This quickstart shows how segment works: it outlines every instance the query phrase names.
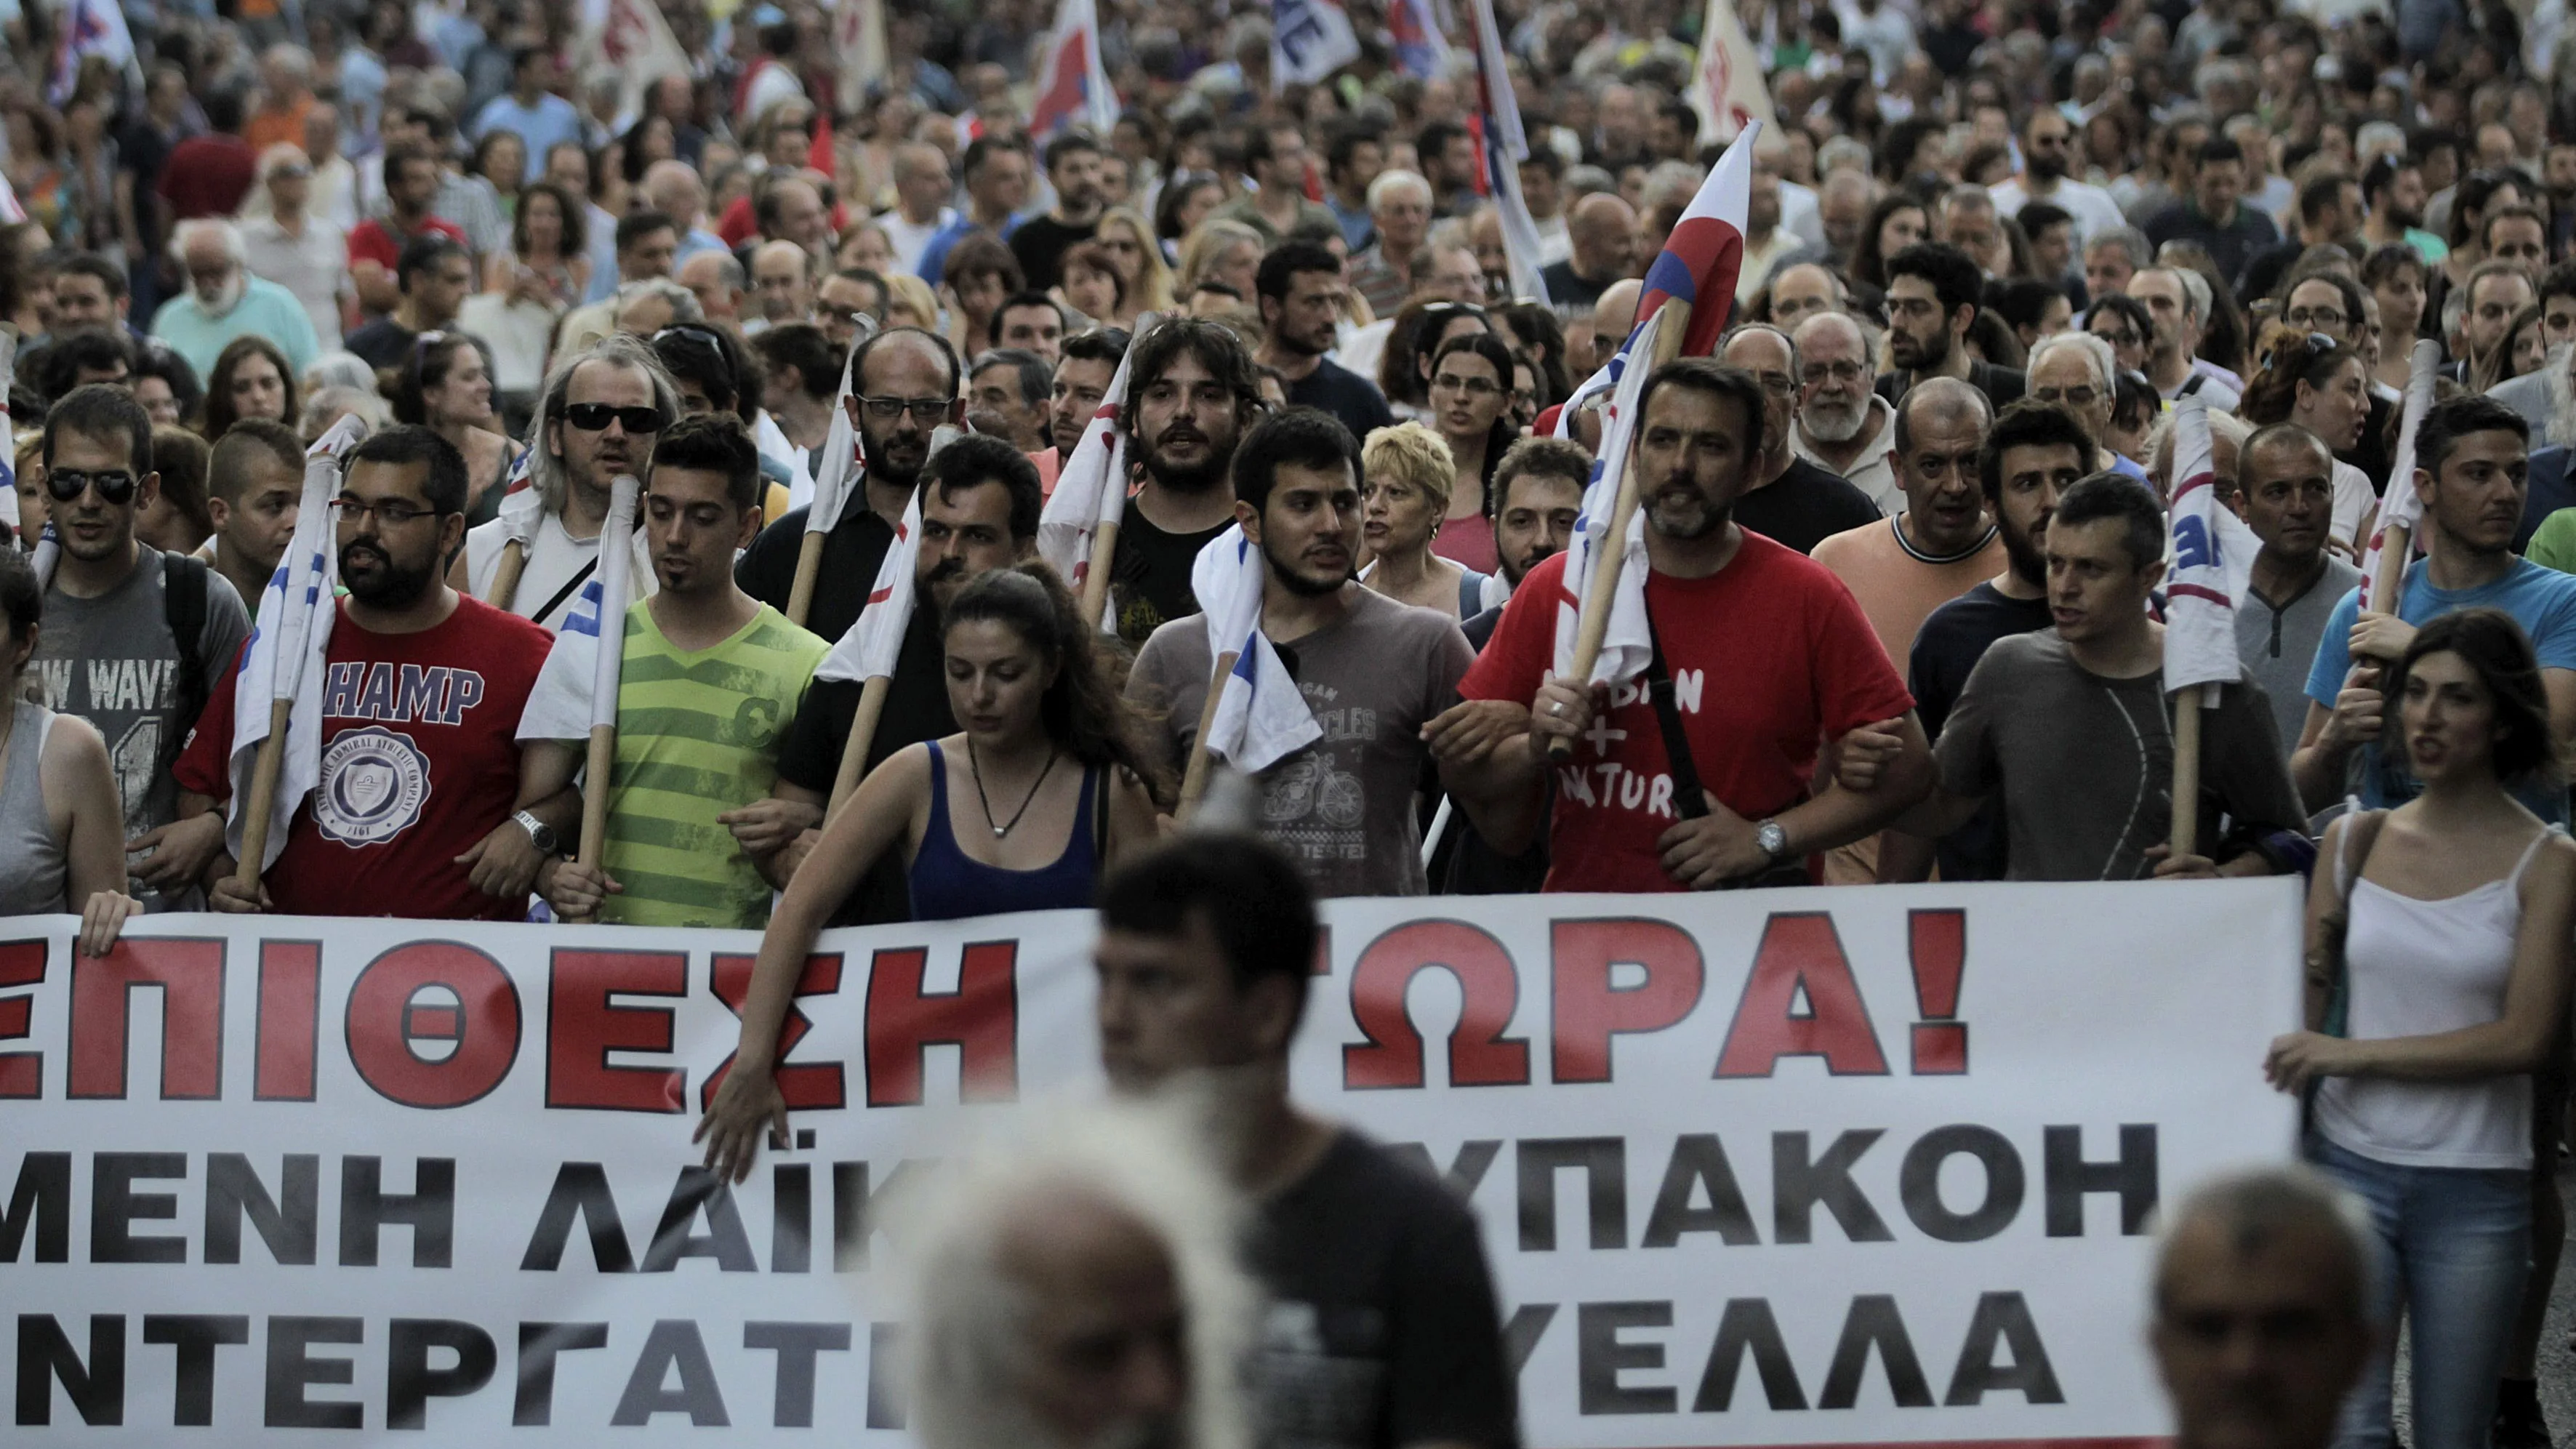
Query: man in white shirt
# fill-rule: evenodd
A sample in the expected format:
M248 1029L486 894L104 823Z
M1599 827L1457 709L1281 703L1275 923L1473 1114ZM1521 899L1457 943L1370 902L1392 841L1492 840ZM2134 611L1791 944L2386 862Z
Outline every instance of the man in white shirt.
M2032 115L2023 134L2024 171L1989 189L1999 214L2014 216L2029 202L2044 201L2066 210L2075 220L2078 240L2088 240L2100 231L2127 225L2117 204L2106 190L2067 177L2074 157L2073 129L2067 119L2053 107L2040 107Z
M287 288L303 306L312 323L318 348L328 352L341 346L341 299L348 286L347 241L343 230L309 211L313 172L303 152L282 144L271 148L260 160L260 185L270 203L267 215L246 220L241 225L245 264L253 275Z
M955 223L958 212L948 203L955 192L947 155L936 147L925 143L910 143L896 149L893 180L899 204L874 218L891 242L897 269L907 273L915 272L930 240Z
M1869 341L1858 323L1845 312L1811 313L1791 333L1800 363L1798 412L1791 436L1792 453L1850 482L1890 516L1905 510L1905 495L1895 467L1894 409L1873 391Z

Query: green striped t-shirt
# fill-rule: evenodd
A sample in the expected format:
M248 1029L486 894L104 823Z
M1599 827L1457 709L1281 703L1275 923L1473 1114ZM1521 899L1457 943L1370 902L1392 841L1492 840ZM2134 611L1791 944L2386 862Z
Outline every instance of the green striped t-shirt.
M624 890L603 902L601 920L628 925L761 928L770 914L771 888L741 851L719 814L766 799L775 781L777 746L829 644L765 604L742 630L715 646L689 654L674 647L653 619L649 600L637 600L626 612L615 758L603 865Z

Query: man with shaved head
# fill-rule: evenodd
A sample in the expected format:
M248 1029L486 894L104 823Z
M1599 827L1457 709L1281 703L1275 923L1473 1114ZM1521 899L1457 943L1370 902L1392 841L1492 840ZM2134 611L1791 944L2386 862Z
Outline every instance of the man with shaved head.
M1782 267L1769 284L1770 322L1795 337L1799 325L1814 314L1844 310L1848 297L1841 280L1827 267L1813 263L1795 263Z
M697 171L684 161L665 159L646 168L642 191L652 207L672 217L681 237L675 256L680 263L710 251L729 252L723 240L703 226L707 194L704 182Z
M775 240L763 243L753 251L751 259L751 282L763 327L812 319L814 302L812 258L805 248L791 241Z
M898 205L874 218L892 244L896 268L909 273L918 267L927 244L957 221L957 211L947 203L955 192L948 155L935 146L917 142L897 147L894 158L894 186Z
M1575 313L1592 307L1612 284L1630 275L1637 265L1634 210L1617 195L1604 192L1587 196L1574 206L1567 221L1573 254L1565 261L1553 264L1542 271L1550 295L1559 308Z
M1896 474L1894 409L1873 391L1869 338L1851 315L1836 311L1809 315L1790 332L1800 358L1799 405L1789 444L1797 456L1845 479L1870 498L1883 514L1902 512L1906 496Z
M1790 439L1799 389L1799 358L1789 337L1775 328L1759 323L1739 327L1721 344L1719 360L1747 370L1760 383L1764 398L1761 454L1751 469L1748 484L1733 506L1733 521L1801 553L1809 553L1826 537L1879 520L1878 506L1846 480L1795 455Z

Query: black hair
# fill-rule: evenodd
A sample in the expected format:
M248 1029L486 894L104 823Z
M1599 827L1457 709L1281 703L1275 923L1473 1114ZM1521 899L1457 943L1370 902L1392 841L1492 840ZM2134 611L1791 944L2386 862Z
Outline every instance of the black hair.
M46 347L41 357L41 390L49 397L60 397L77 385L81 371L107 372L123 366L129 386L135 361L135 349L121 328L88 330L61 337Z
M755 380L757 366L727 328L704 322L676 322L653 335L648 344L674 381L693 381L716 409L738 415L749 425L759 408L759 388Z
M1570 479L1579 491L1588 485L1593 460L1590 453L1572 439L1534 436L1522 438L1511 445L1494 471L1488 491L1488 516L1499 516L1507 500L1511 485L1530 475Z
M1759 458L1764 449L1765 396L1760 382L1746 369L1703 357L1678 358L1655 368L1645 381L1639 399L1638 418L1641 425L1658 390L1670 386L1736 401L1745 419L1742 455L1746 460Z
M1182 355L1196 359L1234 399L1239 419L1259 410L1262 401L1255 362L1236 332L1213 320L1182 316L1162 320L1135 339L1130 358L1130 405L1121 410L1120 427L1134 440L1142 409L1133 404L1150 390Z
M2554 295L2576 297L2576 261L2565 261L2551 267L2541 277L2539 287L2539 300L2544 309L2547 300Z
M1492 480L1504 453L1509 450L1520 429L1513 422L1508 400L1513 389L1515 358L1501 337L1489 330L1445 339L1428 358L1430 372L1436 375L1441 360L1454 353L1472 353L1496 369L1498 383L1508 403L1490 427L1484 450L1480 486L1484 495L1480 512L1490 515L1494 507Z
M78 386L53 403L45 415L41 460L50 471L58 441L68 431L101 443L123 437L128 445L128 465L138 478L153 472L152 420L127 386L95 383Z
M757 447L742 420L730 412L721 411L678 419L659 432L651 457L656 478L664 466L717 473L724 477L727 499L738 512L758 507L763 490Z
M389 395L395 421L408 424L429 425L425 395L428 389L443 385L455 366L458 353L469 348L479 354L489 379L495 363L488 344L473 334L457 331L423 333L416 339Z
M920 339L934 346L947 365L948 374L947 393L953 399L959 394L962 377L961 362L954 348L945 336L919 327L892 327L877 331L860 340L850 354L851 374L855 390L864 383L867 362L873 351L893 337L910 337Z
M1266 415L1241 439L1233 458L1233 480L1236 498L1262 512L1275 486L1279 468L1284 464L1325 471L1344 466L1355 488L1364 471L1359 440L1335 416L1314 408L1290 407Z
M439 166L438 156L430 148L410 143L398 143L385 150L381 173L388 190L400 183L405 166L415 163L426 164L435 171Z
M2136 298L2119 292L2094 299L2086 317L2086 330L2090 332L2090 321L2094 315L2107 312L2125 321L2136 333L2141 345L2153 343L2154 327L2152 316Z
M2075 221L2073 215L2062 207L2043 201L2033 201L2025 204L2011 218L2030 236L2035 237L2046 227Z
M801 390L807 397L828 399L836 396L840 386L839 356L821 326L806 322L787 322L772 326L753 339L752 346L770 370L799 369Z
M2050 303L2063 298L2063 291L2047 282L2025 278L1998 283L1991 294L1989 304L2002 321L2017 329L2026 327L2035 330L2040 326Z
M158 339L146 339L139 345L131 380L137 383L146 378L158 378L170 387L179 415L183 418L195 415L204 397L203 385L192 365L180 354Z
M2358 336L2358 329L2366 323L2366 297L2360 283L2338 272L2316 267L2295 269L2282 280L2275 295L2278 304L2273 315L2277 317L2287 313L2291 294L2300 286L2313 282L2328 285L2338 292L2339 304L2347 315L2347 324Z
M1381 129L1361 121L1346 121L1328 131L1324 149L1325 169L1328 178L1338 175L1348 167L1361 144L1377 144L1383 153L1385 137ZM1543 147L1533 149L1533 157L1549 149Z
M934 488L943 500L952 492L998 482L1010 496L1009 528L1013 540L1024 542L1035 538L1043 505L1042 486L1033 462L1005 439L993 435L966 434L935 451L922 469L920 484L926 497Z
M1343 264L1328 247L1313 241L1289 240L1271 248L1263 257L1256 272L1255 289L1259 297L1267 299L1285 299L1291 289L1294 275L1300 273L1325 272L1340 276Z
M2458 181L2453 193L2451 217L2446 240L2453 250L2464 250L2471 234L2471 212L2477 213L2478 240L2483 245L2484 213L2496 193L2508 187L2525 196L2534 189L2517 173L2511 170L2480 169L2472 171Z
M453 238L440 233L426 232L411 238L400 252L395 270L399 290L409 293L412 276L439 267L451 258L467 260L470 268L470 255L464 246Z
M999 622L1012 629L1057 670L1040 703L1041 722L1049 738L1087 767L1120 769L1157 793L1169 783L1144 716L1122 698L1095 630L1084 621L1078 604L1049 566L1033 561L986 572L967 581L941 613L941 632L969 622ZM961 445L951 444L942 459Z
M1302 1014L1320 934L1311 888L1279 848L1246 833L1192 832L1164 841L1110 873L1099 887L1098 912L1102 929L1168 939L1187 935L1195 921L1216 942L1240 994L1269 976L1288 984L1297 1019Z
M1052 392L1052 371L1043 358L1028 350L1016 348L996 348L977 355L970 367L970 378L994 367L1007 367L1015 370L1022 406L1035 407L1048 401Z
M614 248L621 254L655 231L670 230L677 234L679 229L676 220L666 213L648 208L630 212L618 221L614 233Z
M2437 401L2426 413L2417 433L2416 465L2439 479L2441 467L2460 441L2471 434L2493 431L2509 431L2527 448L2530 432L2528 423L2517 409L2484 394L2472 394Z
M293 427L273 419L254 418L237 421L214 445L209 460L207 488L209 496L237 505L246 483L248 470L261 452L299 477L305 461L305 446Z
M1101 326L1074 333L1064 339L1061 345L1059 361L1078 360L1109 363L1113 367L1123 359L1132 339L1127 331L1113 326Z
M1043 164L1050 173L1067 157L1084 152L1099 155L1103 149L1099 142L1086 131L1072 129L1047 142L1043 155Z
M2020 447L2074 446L2080 469L2090 474L2100 454L2084 424L2072 411L2059 404L2024 398L2005 407L1995 418L1978 459L1983 495L1991 506L2000 500L2002 489L2002 456L2009 448Z
M2376 210L2377 204L2374 198L2383 195L2392 188L2398 175L2407 170L2420 170L2420 162L2412 157L2383 154L2371 162L2364 170L2360 179L2365 204Z
M2241 162L2245 159L2242 149L2237 142L2223 134L2214 133L2197 148L2195 159L2197 165L2228 162Z
M1909 245L1884 263L1889 284L1901 276L1915 276L1930 283L1947 320L1961 307L1975 307L1982 295L1982 269L1962 250L1945 243L1925 241Z
M563 258L587 255L588 221L586 204L560 185L541 177L520 187L511 225L511 248L514 254L524 256L528 250L527 221L529 196L547 195L556 202L562 221L562 236L557 250Z
M809 179L799 173L772 171L764 173L755 186L752 197L755 224L763 237L775 238L781 221L781 204L778 198L779 189L790 183L799 182L815 188L818 200L829 210L830 198ZM806 262L807 271L813 270L810 256Z
M377 463L395 466L425 464L428 471L423 493L432 508L442 515L462 512L466 505L469 485L466 462L460 450L440 435L425 426L397 425L370 434L351 451L343 467L343 477L360 463Z
M2298 190L2297 203L2299 220L2303 223L2314 223L2336 209L2341 204L2343 187L2352 183L2352 177L2347 173L2337 170L2327 170L2314 175Z
M2122 543L2134 570L2144 570L2159 564L2165 555L2167 527L2161 504L2148 484L2119 471L2099 471L2077 480L2059 495L2050 523L2051 530L2112 519L2124 525Z
M2511 783L2535 776L2554 781L2558 773L2547 697L2534 647L2517 619L2494 607L2471 607L2449 612L2422 624L2384 685L2384 738L2400 739L2399 718L2409 673L2418 661L2433 653L2454 653L2476 673L2488 692L2498 733L2491 756L2497 780Z
M75 274L92 277L101 281L111 302L129 296L129 286L125 270L95 253L82 252L66 257L56 272L56 277Z
M968 144L961 161L960 174L962 178L971 178L984 167L991 157L1000 152L1015 152L1025 155L1029 151L1026 143L1016 137L989 134L977 137Z
M1044 290L1021 290L1008 295L994 311L988 322L986 343L991 346L999 346L1003 318L1014 309L1042 307L1052 311L1057 318L1059 331L1065 326L1065 308Z

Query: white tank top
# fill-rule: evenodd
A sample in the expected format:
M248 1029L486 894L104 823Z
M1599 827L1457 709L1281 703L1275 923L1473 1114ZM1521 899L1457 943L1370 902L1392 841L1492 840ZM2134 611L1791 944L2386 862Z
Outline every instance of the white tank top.
M2350 827L2335 867L2347 902L2347 1037L2358 1041L2439 1034L2494 1022L2504 1013L2520 915L2519 883L2531 860L2558 826L2536 836L2507 877L2442 900L2416 900L2360 878L2349 853ZM2531 1165L2531 1084L2528 1075L2437 1082L2342 1076L2325 1078L2313 1101L2316 1127L2328 1140L2357 1155L2399 1166L2462 1169L2528 1169Z

